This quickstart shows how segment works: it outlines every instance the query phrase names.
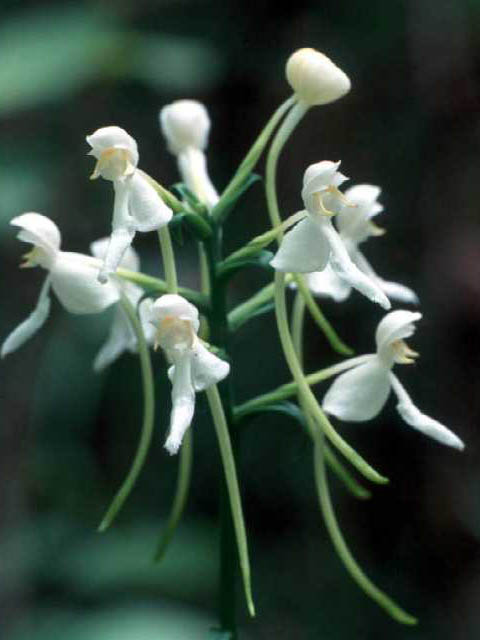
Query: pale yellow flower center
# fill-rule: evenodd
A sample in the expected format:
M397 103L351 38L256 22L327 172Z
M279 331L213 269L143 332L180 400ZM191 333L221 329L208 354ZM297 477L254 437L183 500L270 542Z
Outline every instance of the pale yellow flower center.
M405 341L401 340L396 340L390 345L394 353L394 358L396 363L403 364L410 364L414 363L416 358L418 358L420 354L409 347Z

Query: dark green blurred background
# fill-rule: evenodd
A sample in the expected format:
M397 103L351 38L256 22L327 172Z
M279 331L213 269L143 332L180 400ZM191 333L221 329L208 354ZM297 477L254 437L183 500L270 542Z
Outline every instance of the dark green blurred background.
M368 573L422 621L418 629L399 628L354 586L332 551L320 518L313 483L310 445L296 424L281 417L256 419L244 435L238 462L250 541L258 619L248 621L240 598L244 639L476 640L480 634L479 322L480 318L480 2L476 0L299 0L282 8L279 3L186 0L67 3L2 1L0 34L0 147L1 339L33 308L44 274L17 270L23 248L8 221L23 211L34 210L50 216L61 226L64 249L87 251L89 242L109 232L113 193L110 184L87 181L93 166L84 137L100 126L117 123L139 141L142 168L169 186L178 180L175 164L158 132L158 108L176 98L191 97L206 103L213 121L208 159L214 182L222 188L269 115L290 93L282 72L286 58L296 47L313 46L330 55L352 78L352 92L339 103L312 110L286 148L279 169L280 197L285 215L300 208L300 180L309 162L342 159L342 171L356 181L382 185L386 213L378 220L390 233L364 250L382 276L411 285L420 295L424 317L411 344L423 354L418 365L398 372L420 407L455 430L467 443L463 455L423 438L401 422L391 401L381 417L369 424L341 426L342 433L393 482L388 488L377 488L370 503L357 503L333 483L339 518L355 554ZM181 640L204 638L215 621L217 566L217 483L221 468L205 401L200 397L194 426L195 454L192 489L186 515L163 565L151 564L156 538L167 516L174 489L176 462L162 450L170 402L161 356L155 357L159 405L156 437L144 474L113 529L103 536L94 530L127 469L137 442L141 408L138 362L130 355L100 377L91 372L92 360L108 329L109 316L74 317L55 304L52 316L37 338L1 363L0 500L0 625L7 640ZM271 316L245 326L235 344L233 374L239 400L288 380ZM343 337L361 353L371 350L379 311L356 294L345 305L323 304ZM247 195L227 226L227 246L231 250L268 226L260 182ZM311 323L306 334L310 370L337 361ZM142 235L136 241L146 271L160 273L156 238ZM232 282L232 302L246 298L267 277L252 271ZM193 243L180 249L183 284L199 284Z

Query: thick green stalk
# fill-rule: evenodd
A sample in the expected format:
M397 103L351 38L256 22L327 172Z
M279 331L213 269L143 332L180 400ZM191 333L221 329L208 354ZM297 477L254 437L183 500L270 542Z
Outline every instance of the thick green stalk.
M357 564L345 542L337 522L331 501L324 461L324 440L322 432L318 429L315 436L314 457L314 465L316 485L322 512L327 529L338 556L353 579L366 594L371 598L393 618L402 624L411 625L417 624L417 619L406 612L401 608L388 596L374 585Z
M298 386L298 390L305 402L307 408L332 443L350 462L361 473L371 481L381 484L388 483L388 479L381 475L356 452L335 430L319 405L308 384L295 352L288 326L285 295L285 275L278 272L275 275L275 308L280 339L286 360L294 379Z
M224 217L225 211L225 205L240 187L254 168L274 130L286 112L295 104L296 96L292 96L279 106L257 138L227 186L222 193L219 201L212 211L213 218L220 223Z
M144 398L143 421L141 435L138 447L131 467L122 485L113 500L98 528L100 532L105 531L111 524L132 490L143 467L151 442L153 432L155 403L153 376L149 350L144 336L142 327L134 308L126 297L122 297L121 303L136 335L142 375L143 393Z
M304 102L296 103L278 130L274 138L267 157L266 168L266 180L265 182L267 203L272 227L274 228L280 225L282 221L280 216L276 191L276 172L279 156L286 142L294 130L309 108Z

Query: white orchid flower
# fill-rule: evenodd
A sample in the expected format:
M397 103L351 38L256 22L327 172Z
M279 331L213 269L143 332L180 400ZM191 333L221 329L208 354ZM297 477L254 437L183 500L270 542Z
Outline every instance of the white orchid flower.
M47 319L50 309L50 289L52 289L66 310L75 314L90 314L99 313L119 300L119 290L113 283L99 284L94 276L99 263L91 257L77 253L60 251L61 237L58 227L47 217L35 212L28 212L11 220L11 225L21 228L17 236L22 241L33 245L33 249L25 255L25 262L20 266L25 267L41 266L49 272L43 286L35 309L24 321L11 332L2 345L1 352L2 357L16 350L41 328Z
M340 162L323 161L309 166L304 175L302 195L307 215L290 231L285 236L271 264L276 270L286 272L310 273L324 270L328 265L343 281L386 309L391 307L389 300L375 281L360 270L352 261L342 239L333 226L331 218L340 211L342 203L348 203L338 188L347 178L338 171Z
M326 412L346 421L360 422L372 419L379 413L385 404L392 388L398 399L397 409L404 421L414 428L444 444L460 449L464 448L463 442L452 432L437 421L423 414L413 403L406 390L392 371L394 364L411 364L418 355L403 341L415 332L414 323L422 317L420 313L403 310L396 310L386 315L379 324L376 331L377 352L364 362L338 377L327 392L323 401L323 407Z
M125 352L137 353L138 347L135 333L128 318L121 305L117 304L114 310L114 314L109 336L97 354L93 367L96 372L100 372L112 363ZM154 345L155 331L150 321L150 311L153 301L148 298L140 301L144 292L142 288L135 284L118 278L113 278L109 281L117 287L118 291L126 297L134 308L138 308L138 312L147 344ZM132 247L128 247L120 263L121 267L136 272L140 271L140 261L137 253ZM103 261L108 250L109 238L105 237L94 242L90 246L91 254L100 261Z
M178 100L162 108L159 115L161 130L167 141L169 151L176 156L180 173L185 184L209 209L213 208L219 200L218 194L209 177L205 154L210 126L210 120L206 108L199 102L192 100Z
M172 211L162 200L143 173L137 169L139 157L136 141L124 130L116 126L107 126L99 129L85 139L92 148L89 154L98 159L91 180L100 177L112 181L115 194L111 237L98 278L100 282L105 283L109 274L115 272L121 261L124 254L132 242L136 232L147 232L160 229L172 219Z
M386 281L378 276L359 248L360 244L369 238L382 235L385 231L372 222L372 218L383 211L383 206L377 201L381 191L377 186L366 184L360 184L352 187L345 192L345 198L353 207L343 203L336 217L336 221L339 233L353 263L367 276L375 282L388 298L395 299L401 302L418 304L418 298L414 291L402 284ZM339 277L328 264L324 271L307 274L306 281L313 295L330 297L339 302L345 300L351 294L351 287L346 281Z
M169 433L165 445L170 454L177 453L185 433L192 421L195 403L195 392L204 390L228 376L230 365L211 353L197 336L199 325L199 314L196 308L181 296L174 294L166 294L155 301L151 310L151 319L156 329L156 340L165 352L168 360L172 363L168 373L169 377L172 382L172 407Z
M289 58L286 65L286 73L287 79L297 96L298 100L310 106L328 104L344 96L351 89L351 84L347 75L324 54L311 48L303 48L294 52Z

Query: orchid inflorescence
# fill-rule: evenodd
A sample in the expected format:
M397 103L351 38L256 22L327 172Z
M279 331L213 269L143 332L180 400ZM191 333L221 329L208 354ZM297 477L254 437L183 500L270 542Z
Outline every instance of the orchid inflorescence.
M99 527L104 531L115 518L134 485L147 455L154 424L154 398L150 350L160 347L170 367L165 372L172 384L172 409L165 447L171 455L180 451L181 467L174 506L156 556L161 557L181 517L187 495L196 392L206 392L220 449L230 509L222 521L222 536L233 535L225 524L231 517L249 612L254 615L246 532L230 434L235 429L237 441L243 425L258 413L292 407L291 397L296 396L301 411L289 413L301 421L312 442L314 476L322 514L336 551L349 572L364 591L398 621L410 625L416 621L373 584L356 563L344 541L332 507L327 481L326 464L356 497L364 498L369 495L336 455L340 453L362 476L375 483L388 482L337 433L328 415L343 421L367 421L378 415L392 390L397 398L397 411L407 424L442 443L462 450L464 444L453 432L418 409L393 371L395 364L412 364L419 355L406 344L422 315L418 311L390 310L392 301L417 305L418 297L409 287L382 279L360 251L360 244L385 232L372 221L382 210L379 187L361 183L342 192L340 188L347 179L339 170L341 163L324 160L308 166L303 175L303 209L282 221L276 188L276 170L279 156L289 136L310 108L338 100L350 90L350 79L328 57L310 48L296 51L287 61L286 76L295 93L272 116L225 189L219 193L210 179L205 154L211 121L204 106L194 100L179 100L160 110L160 126L170 152L176 157L182 180L177 196L140 169L137 142L119 126L102 127L86 138L96 162L91 178L101 177L113 183L114 197L111 235L91 243L91 256L60 250L61 235L54 221L33 211L13 218L10 223L19 229L18 239L33 246L22 267L42 267L48 272L34 311L3 341L2 357L21 347L45 322L49 314L51 290L66 309L75 314L96 314L115 306L110 334L94 360L94 369L99 372L125 352L139 353L144 389L144 416L139 445L131 468ZM344 359L336 364L307 375L302 364L304 315L307 308L333 349L343 356L352 354L324 316L315 298L329 298L340 303L355 290L387 311L376 328L376 353ZM274 302L280 341L294 381L235 406L233 384L236 363L230 360L229 338L242 325L272 308ZM268 143L265 186L270 229L225 258L222 253L223 224L253 180L252 171ZM182 224L197 241L202 284L200 292L179 287L169 224ZM252 264L264 266L274 280L234 309L228 309L226 297L230 275ZM136 232L158 232L164 271L164 280L141 273L139 258L132 246ZM311 387L337 375L320 404ZM287 322L287 291L296 290L291 323ZM232 631L233 624L219 611L222 628ZM279 245L274 255L265 249L275 241Z

